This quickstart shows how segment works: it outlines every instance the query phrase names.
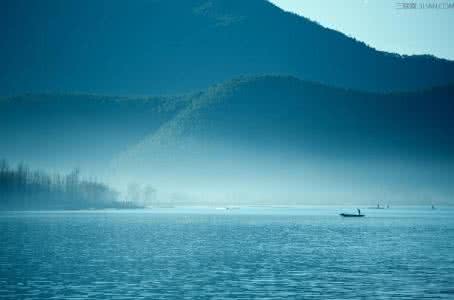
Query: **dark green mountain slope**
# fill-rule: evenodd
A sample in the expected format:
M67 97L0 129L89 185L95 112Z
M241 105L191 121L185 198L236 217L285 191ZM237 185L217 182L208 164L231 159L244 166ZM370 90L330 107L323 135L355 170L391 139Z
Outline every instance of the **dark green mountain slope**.
M452 119L454 112L454 87L450 86L415 92L386 94L366 93L328 87L323 85L306 82L290 77L263 76L233 80L213 87L193 98L190 105L137 146L130 150L130 156L144 158L148 156L146 151L159 152L158 148L164 147L177 149L186 143L193 145L207 145L222 144L235 148L263 152L275 152L297 155L301 151L306 152L339 156L398 156L406 158L453 159L454 147L454 123Z
M276 74L289 75L334 86L373 91L409 90L454 82L454 62L427 56L403 56L377 51L362 43L296 15L284 12L265 0L188 0L184 1L166 0L113 0L108 2L101 0L7 0L0 2L0 95L19 94L25 92L90 92L119 95L158 94L197 90L236 77L246 75Z
M375 202L387 190L393 190L393 203L415 199L413 203L421 203L421 195L430 195L448 203L453 191L451 181L454 162L454 124L451 117L454 113L454 87L448 86L406 93L369 93L334 88L299 80L292 77L264 76L235 79L213 87L193 97L188 106L150 135L118 156L113 162L111 172L113 180L120 184L130 178L154 183L163 191L186 191L191 197L205 201L224 201L228 203L302 203L339 203L344 201Z

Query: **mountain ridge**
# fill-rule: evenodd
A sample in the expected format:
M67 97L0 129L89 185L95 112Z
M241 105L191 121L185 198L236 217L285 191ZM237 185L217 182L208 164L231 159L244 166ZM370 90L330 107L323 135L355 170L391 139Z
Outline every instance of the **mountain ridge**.
M185 95L157 97L119 97L77 94L57 94L29 95L14 97L4 97L0 99L1 131L3 137L1 157L29 161L25 149L36 148L34 157L47 160L53 165L70 155L74 156L71 167L79 165L91 164L90 154L99 159L98 165L103 165L124 151L129 152L134 144L140 145L146 143L147 138L154 134L166 136L161 132L173 123L172 135L179 129L178 138L191 136L190 126L183 125L197 119L198 114L206 108L226 101L236 89L261 81L263 85L248 98L254 99L254 93L261 94L267 100L268 106L276 105L275 110L285 114L286 99L281 97L280 93L287 94L295 98L291 103L297 103L299 98L286 91L295 86L300 90L300 96L306 94L305 89L314 93L318 90L314 97L328 93L332 95L331 100L320 98L326 107L338 105L336 99L353 95L355 99L364 98L389 99L409 98L416 99L419 106L439 97L446 100L440 101L446 108L437 110L435 117L443 116L438 123L431 122L439 127L445 126L445 131L450 128L449 114L453 111L447 98L453 94L454 85L439 86L412 92L390 92L374 93L342 88L330 87L322 83L304 81L292 76L283 76L267 75L265 76L244 76L223 82L201 91ZM407 110L405 106L396 102L396 107L390 107L390 111L396 110L395 114ZM235 119L235 111L230 111L230 115L221 113L219 120ZM259 118L257 122L274 133L278 131ZM115 137L119 142L106 147L102 141ZM430 115L432 110L419 108L419 118L425 114ZM252 104L257 110L255 114L259 114L262 104L257 100ZM240 108L239 113L243 115L243 119L249 118L248 110ZM289 123L287 129L278 129L296 134L292 127L297 125ZM386 118L378 110L375 123L380 124L380 117ZM283 88L275 85L275 81L289 83ZM231 138L233 133L224 126L224 130ZM268 86L262 82L271 82L272 89ZM438 136L438 146L443 137ZM333 141L339 138L331 134ZM329 123L329 119L319 121ZM210 117L211 122L217 117ZM49 133L56 138L49 138ZM238 130L239 136L243 130ZM262 89L268 91L263 94ZM263 111L269 115L270 111ZM217 138L214 134L213 141ZM427 131L432 129L421 129Z
M253 77L243 77L231 80L208 89L198 97L194 97L192 103L183 109L172 119L161 127L149 138L148 143L169 144L170 140L163 142L159 140L170 134L175 136L172 140L178 143L182 140L191 138L193 134L192 130L200 126L200 113L214 105L229 105L229 101L237 101L237 110L228 110L221 113L214 111L208 111L210 125L204 125L211 129L213 124L217 124L221 120L226 122L221 125L227 127L231 124L235 126L238 115L245 114L240 120L246 120L251 117L250 124L262 130L266 128L273 131L279 124L265 124L259 120L278 112L283 105L281 114L277 116L279 122L288 122L291 115L286 106L297 109L310 109L309 113L318 114L321 125L334 130L334 125L327 125L333 116L325 115L323 110L330 110L334 113L345 113L346 130L363 132L361 128L354 128L358 125L367 125L368 121L375 122L373 129L377 132L383 130L379 139L385 140L385 134L390 134L389 130L395 129L397 135L397 128L390 121L405 127L408 134L417 129L444 135L436 130L446 130L442 126L452 124L449 120L454 105L450 97L454 90L454 85L440 86L413 92L372 93L340 88L329 87L322 84L304 81L291 76L255 76ZM235 99L235 89L247 89L248 85L260 84L254 91L245 94L248 98L243 98L244 108L240 100ZM296 124L291 119L287 127L282 128L279 134L281 136L293 131L292 126ZM276 82L283 85L282 89L275 86L271 88L266 87ZM261 102L256 98L250 99L258 94L268 101ZM269 110L262 111L258 107L262 105L267 105ZM372 119L367 119L359 116L367 112ZM291 98L285 98L278 101L281 92ZM216 140L216 134L204 138L208 140ZM434 102L430 99L434 96L444 96ZM330 138L335 141L338 137L331 135L339 133L331 133ZM138 147L143 147L147 142L142 141ZM402 119L393 120L389 118L397 118L401 114ZM219 137L225 140L225 135L219 133ZM137 155L137 148L131 156ZM304 99L308 94L312 99ZM237 129L236 133L241 134L241 130ZM249 117L248 113L249 108L252 113ZM306 102L307 107L300 106ZM335 106L346 106L340 109ZM261 89L267 90L260 94ZM410 108L414 111L404 111ZM293 143L289 140L283 143ZM347 119L354 118L355 122ZM289 93L292 88L296 90ZM436 108L431 109L431 105Z
M271 189L276 197L287 196L290 202L299 197L302 187L300 181L304 181L305 190L333 182L337 185L337 192L349 198L342 189L356 181L361 189L368 185L358 184L367 178L369 185L406 185L406 193L412 197L423 191L411 191L413 182L420 182L420 188L430 190L426 183L436 181L437 191L444 200L451 191L448 186L454 163L453 122L451 117L454 113L453 85L432 88L414 92L374 93L327 86L323 84L304 81L294 76L269 76L237 77L196 93L171 97L130 98L76 95L47 95L4 98L0 103L0 156L14 162L25 161L33 167L63 171L79 166L89 174L97 174L118 188L129 182L151 183L162 191L186 191L198 199L197 191L210 190L211 195L228 195L231 190L247 194L255 191L264 198Z
M334 86L373 91L409 90L454 82L454 62L429 56L402 56L379 51L344 34L322 26L301 16L286 12L266 1L217 0L213 1L192 0L183 2L138 0L132 3L121 0L111 1L107 7L102 0L60 2L55 0L31 1L2 1L3 40L0 50L0 62L4 67L0 73L0 94L9 95L30 92L62 92L73 91L120 95L185 93L207 88L212 85L241 75L250 76L265 74L292 75L301 79L319 82Z

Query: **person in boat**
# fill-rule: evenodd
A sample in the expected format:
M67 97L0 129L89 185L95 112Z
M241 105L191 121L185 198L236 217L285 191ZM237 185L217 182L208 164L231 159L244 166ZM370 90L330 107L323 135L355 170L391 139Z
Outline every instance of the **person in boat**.
M357 208L358 214L359 215L361 215L361 213L360 209Z

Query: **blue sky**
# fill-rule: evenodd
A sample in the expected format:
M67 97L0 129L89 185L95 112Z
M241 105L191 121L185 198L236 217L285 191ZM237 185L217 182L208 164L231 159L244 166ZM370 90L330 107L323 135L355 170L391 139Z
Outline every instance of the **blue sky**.
M404 54L432 54L438 57L454 60L454 0L339 0L331 1L309 0L269 0L286 11L290 11L309 18L329 28L335 29L364 42L377 49ZM417 9L396 9L401 3L416 3ZM427 4L438 4L440 8L428 8Z

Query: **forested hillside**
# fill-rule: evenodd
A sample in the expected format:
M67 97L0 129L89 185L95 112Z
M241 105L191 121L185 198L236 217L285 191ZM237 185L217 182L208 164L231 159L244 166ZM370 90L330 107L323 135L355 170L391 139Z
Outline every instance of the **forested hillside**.
M101 0L5 0L0 2L0 66L0 95L14 95L26 92L79 92L118 95L144 95L195 91L239 76L269 74L291 75L306 80L315 81L332 86L372 91L411 90L445 84L454 81L454 62L427 56L402 56L375 50L363 43L336 31L327 29L303 17L285 12L265 0L187 0L183 1L169 0L113 0L108 2Z

